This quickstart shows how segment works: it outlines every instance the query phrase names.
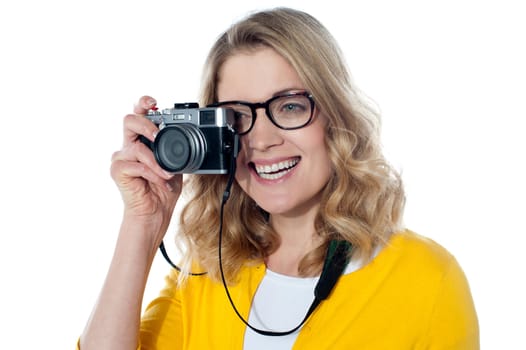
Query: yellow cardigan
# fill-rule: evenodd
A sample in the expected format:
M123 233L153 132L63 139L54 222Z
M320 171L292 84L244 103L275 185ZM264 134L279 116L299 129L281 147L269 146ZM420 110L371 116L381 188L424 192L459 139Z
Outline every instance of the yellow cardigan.
M381 250L374 260L359 270L341 277L328 299L323 301L300 331L293 349L371 349L460 349L464 350L479 349L479 333L477 317L469 287L464 274L454 257L437 243L409 231L405 231L392 236L389 244ZM172 273L166 279L166 286L158 298L151 302L143 315L140 332L140 349L166 350L171 349L237 349L242 350L245 326L234 313L221 284L211 281L207 276L191 277L183 288L176 288L176 274ZM238 310L247 320L252 298L265 272L265 265L243 268L238 284L229 288L232 297Z

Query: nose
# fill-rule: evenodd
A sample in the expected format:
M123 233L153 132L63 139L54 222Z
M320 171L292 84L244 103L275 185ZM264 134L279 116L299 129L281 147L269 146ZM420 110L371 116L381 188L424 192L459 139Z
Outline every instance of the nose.
M272 123L266 113L264 108L258 108L256 111L257 115L252 128L244 137L250 149L261 151L265 151L274 146L281 144L283 140L281 136L280 129Z

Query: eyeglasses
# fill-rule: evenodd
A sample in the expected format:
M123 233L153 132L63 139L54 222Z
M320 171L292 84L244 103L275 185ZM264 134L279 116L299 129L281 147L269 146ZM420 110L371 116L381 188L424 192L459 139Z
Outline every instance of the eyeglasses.
M312 95L307 92L294 92L281 95L275 96L265 102L257 103L251 103L243 101L226 101L212 104L208 107L220 107L233 109L235 112L235 123L234 128L239 135L247 134L253 127L257 116L256 109L264 108L267 116L274 125L281 129L288 130L298 129L304 127L312 120L315 103Z

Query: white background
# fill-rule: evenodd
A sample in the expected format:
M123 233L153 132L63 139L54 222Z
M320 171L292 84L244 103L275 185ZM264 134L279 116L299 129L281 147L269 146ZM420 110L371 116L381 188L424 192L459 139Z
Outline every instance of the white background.
M164 108L175 102L195 100L205 54L219 33L249 10L284 5L305 9L323 22L340 42L358 86L377 102L383 112L383 139L387 156L403 173L408 195L406 226L441 243L457 257L469 279L479 316L483 349L524 349L525 288L524 284L525 184L524 156L526 56L525 52L526 14L517 1L315 1L158 1L4 1L0 6L0 107L1 115L0 160L0 317L1 341L12 349L72 349L81 332L105 276L120 222L121 200L109 176L110 156L121 144L121 120L139 96L151 93ZM162 284L168 267L158 256L144 298L153 299Z

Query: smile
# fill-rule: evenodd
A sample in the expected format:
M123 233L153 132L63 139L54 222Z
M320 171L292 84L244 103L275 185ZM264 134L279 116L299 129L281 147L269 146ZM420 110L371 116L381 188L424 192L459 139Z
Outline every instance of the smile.
M300 159L299 158L291 159L272 164L262 165L254 165L254 169L255 169L259 177L270 180L274 180L278 179L282 177L292 170L298 163Z

